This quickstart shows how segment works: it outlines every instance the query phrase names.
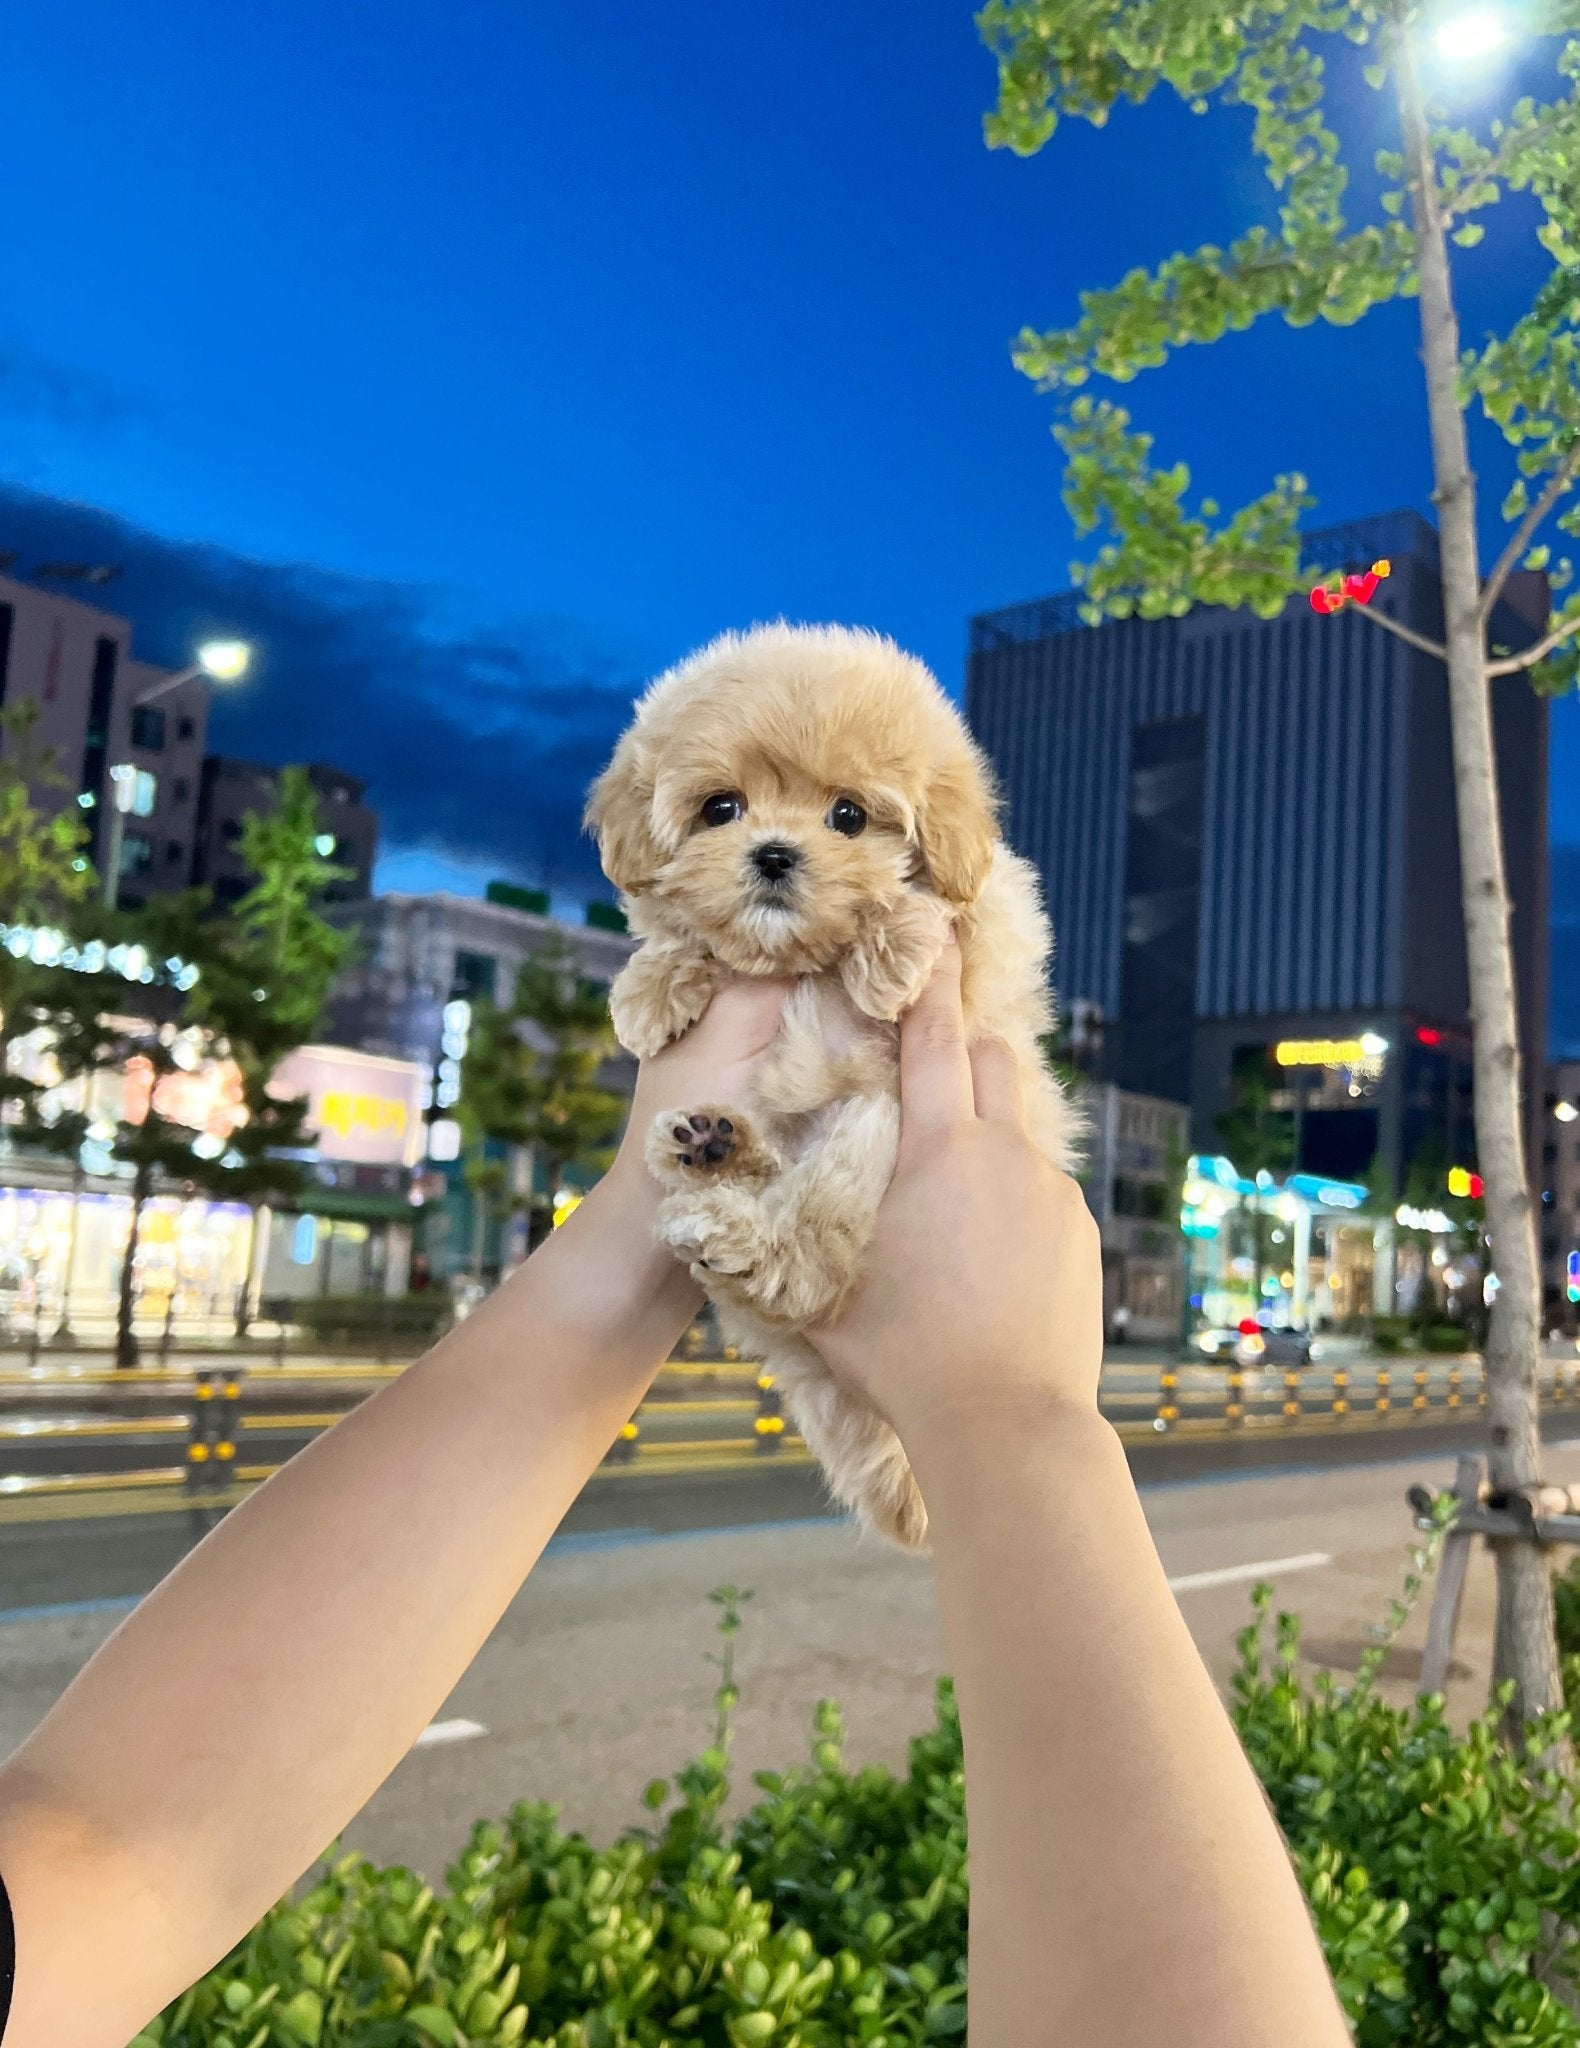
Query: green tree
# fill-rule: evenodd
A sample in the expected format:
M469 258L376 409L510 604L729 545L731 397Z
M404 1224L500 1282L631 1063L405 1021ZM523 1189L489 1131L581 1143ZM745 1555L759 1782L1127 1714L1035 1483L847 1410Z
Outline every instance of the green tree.
M297 1197L306 1185L305 1169L292 1155L312 1146L307 1097L278 1097L270 1086L282 1058L314 1037L333 982L353 951L354 939L325 920L319 908L329 887L350 873L320 852L317 799L305 768L284 768L273 809L244 817L239 851L258 880L229 916L222 944L211 948L200 1013L239 1070L242 1117L221 1154L201 1161L197 1178L214 1199L244 1203L255 1216L262 1203ZM253 1306L245 1286L236 1303L237 1335L245 1335Z
M487 1156L490 1143L524 1149L530 1156L529 1243L539 1243L551 1225L553 1195L568 1173L600 1173L610 1161L629 1106L623 1096L599 1085L599 1070L618 1053L604 988L581 977L568 946L555 941L522 962L510 1006L476 1005L462 1074L459 1116L467 1149L466 1175L474 1195L473 1270L479 1272L490 1203L504 1204L508 1179L502 1163Z
M48 809L50 792L66 789L53 752L40 746L36 737L37 701L25 698L0 713L0 925L31 934L58 933L69 942L74 914L93 894L93 875L82 849L87 838L80 811L73 807ZM23 1128L36 1134L42 1082L12 1069L15 1043L50 1022L51 1012L70 985L59 963L62 946L53 939L26 943L19 937L16 948L0 942L0 1147L20 1138Z
M1207 244L1082 296L1074 325L1021 335L1016 361L1043 388L1066 394L1055 433L1066 456L1065 502L1080 534L1102 536L1091 560L1078 570L1091 618L1180 615L1198 602L1278 615L1303 586L1298 518L1315 500L1295 470L1233 515L1205 497L1191 510L1187 465L1154 466L1151 440L1114 401L1081 390L1094 378L1125 385L1184 346L1212 342L1274 314L1290 325L1353 325L1377 305L1417 297L1446 623L1440 642L1373 607L1348 607L1360 630L1394 633L1447 669L1472 1009L1477 1140L1501 1285L1487 1351L1491 1484L1505 1491L1539 1479L1537 1388L1541 1292L1521 1107L1521 1061L1489 696L1498 678L1524 675L1549 693L1572 688L1580 671L1580 603L1564 561L1551 580L1560 604L1518 649L1488 643L1511 571L1549 567L1543 528L1580 535L1580 57L1580 0L1529 0L1530 63L1552 59L1546 98L1519 97L1478 135L1427 101L1424 51L1432 10L1412 0L1091 0L989 0L977 22L999 65L999 103L985 124L988 143L1034 154L1068 117L1102 127L1115 107L1168 88L1197 113L1238 108L1277 205L1226 248ZM1551 271L1510 331L1468 351L1461 347L1454 266L1483 236L1483 214L1506 193L1522 194ZM1548 1575L1536 1545L1498 1545L1497 1679L1513 1681L1509 1726L1562 1701ZM1350 171L1326 109L1327 55L1347 42L1365 51L1367 85L1391 96L1399 148L1379 154L1380 215L1352 228L1346 215ZM1501 507L1509 535L1489 573L1483 571L1466 414L1476 406L1507 439L1518 475Z
M150 1016L109 1032L91 1052L95 1064L132 1070L131 1115L121 1117L111 1144L112 1156L132 1170L132 1216L120 1280L116 1349L118 1366L136 1365L135 1264L145 1204L161 1180L175 1181L215 1199L258 1205L299 1195L306 1182L304 1167L291 1155L312 1144L305 1098L277 1098L269 1086L282 1059L316 1030L334 976L348 956L352 940L325 922L316 907L328 885L343 873L316 851L316 801L304 770L286 769L273 810L245 819L240 850L258 880L225 919L215 919L206 891L155 897L138 910L118 914L125 929L158 962L174 956L193 964L197 975L184 987L167 982L147 1005ZM194 1129L175 1113L183 1072L208 1061L232 1061L238 1077L237 1122L225 1137ZM251 1307L244 1287L237 1303L238 1333L246 1330Z

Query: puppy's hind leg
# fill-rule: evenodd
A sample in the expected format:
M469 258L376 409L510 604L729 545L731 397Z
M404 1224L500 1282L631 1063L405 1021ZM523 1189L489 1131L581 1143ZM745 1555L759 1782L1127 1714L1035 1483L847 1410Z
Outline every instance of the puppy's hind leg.
M822 1466L831 1492L867 1527L911 1552L925 1548L928 1529L927 1509L902 1447L892 1428L868 1405L839 1386L811 1353L812 1364L787 1364L781 1373L789 1410L807 1445Z
M898 1139L898 1106L891 1096L852 1097L838 1104L810 1150L765 1187L755 1209L748 1246L737 1215L721 1219L717 1242L703 1249L704 1263L734 1276L728 1286L729 1298L784 1327L804 1329L835 1314L855 1283L873 1228L877 1207L892 1175Z

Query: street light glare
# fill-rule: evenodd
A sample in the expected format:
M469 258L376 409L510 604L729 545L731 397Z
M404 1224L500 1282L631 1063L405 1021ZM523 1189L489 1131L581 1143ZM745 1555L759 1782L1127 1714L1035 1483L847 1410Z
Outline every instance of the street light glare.
M1483 6L1470 8L1451 16L1437 26L1434 38L1439 52L1450 61L1467 61L1487 54L1503 45L1510 37L1509 25L1497 7Z
M1575 1103L1565 1100L1561 1100L1555 1105L1554 1114L1557 1119L1564 1122L1572 1122L1580 1117L1580 1109Z
M198 664L207 675L217 680L228 681L239 679L250 665L252 651L248 643L241 641L212 641L199 648L197 658Z

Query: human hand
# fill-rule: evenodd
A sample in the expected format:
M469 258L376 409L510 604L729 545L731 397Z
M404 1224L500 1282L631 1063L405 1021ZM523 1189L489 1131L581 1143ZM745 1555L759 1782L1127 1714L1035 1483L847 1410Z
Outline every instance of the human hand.
M1008 1416L1012 1423L1059 1408L1094 1414L1102 1353L1101 1262L1099 1232L1076 1182L1053 1166L1027 1136L1018 1068L1011 1050L998 1039L967 1044L961 1000L959 948L951 942L920 998L901 1023L900 1066L902 1128L896 1171L882 1202L861 1285L836 1323L811 1335L834 1374L884 1413L909 1450L917 1436L961 1432Z
M736 980L721 986L696 1024L640 1064L630 1115L611 1174L646 1188L655 1204L662 1192L648 1172L642 1154L648 1130L659 1113L699 1101L738 1101L755 1064L777 1039L784 1004L795 983L785 980Z

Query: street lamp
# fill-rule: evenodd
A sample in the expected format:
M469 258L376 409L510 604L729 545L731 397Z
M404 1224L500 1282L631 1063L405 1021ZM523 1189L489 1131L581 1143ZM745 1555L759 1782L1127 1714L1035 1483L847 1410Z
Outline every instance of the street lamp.
M129 716L161 696L201 677L220 682L238 681L250 666L252 650L248 642L237 640L213 640L198 647L196 661L133 696L129 708ZM111 790L109 826L103 872L102 901L113 909L118 900L125 816L134 808L138 773L132 764L117 764L110 769Z
M1510 27L1501 9L1491 5L1471 7L1445 18L1435 29L1434 41L1440 54L1451 62L1464 62L1483 56L1500 47L1510 39Z
M1561 1122L1568 1123L1580 1118L1580 1108L1573 1102L1566 1100L1561 1100L1555 1104L1553 1112L1555 1118Z

